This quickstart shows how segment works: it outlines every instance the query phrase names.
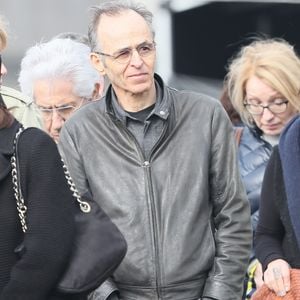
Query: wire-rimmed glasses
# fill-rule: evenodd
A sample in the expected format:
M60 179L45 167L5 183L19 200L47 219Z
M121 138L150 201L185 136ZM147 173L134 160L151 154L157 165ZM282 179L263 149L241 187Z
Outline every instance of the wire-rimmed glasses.
M141 58L145 58L153 54L156 48L156 44L154 41L150 43L149 42L145 42L139 45L135 48L125 48L113 54L109 54L95 51L96 54L112 58L112 59L121 64L128 64L132 57L133 53L135 49Z
M70 104L66 104L59 106L49 107L45 107L35 104L35 106L39 112L40 112L42 117L47 121L51 120L53 116L54 111L56 112L58 116L62 118L64 121L69 118L72 113L81 107L85 98L81 98L76 105Z

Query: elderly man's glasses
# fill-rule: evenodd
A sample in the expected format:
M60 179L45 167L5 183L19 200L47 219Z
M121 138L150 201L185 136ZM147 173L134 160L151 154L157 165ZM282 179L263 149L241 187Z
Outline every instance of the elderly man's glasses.
M35 105L38 110L41 114L42 117L47 121L52 119L54 111L57 115L64 120L68 119L73 112L80 108L83 103L84 99L83 97L79 102L78 100L78 104L74 105L68 104L59 106L55 106L51 108L47 108L42 106L36 105L38 104Z
M113 59L117 62L121 64L127 64L131 60L133 53L134 50L136 50L140 57L143 58L147 57L153 54L155 50L156 45L154 41L152 43L148 43L146 42L139 45L135 48L126 48L119 51L114 54L108 54L101 52L94 52L100 55L109 57Z
M244 103L244 105L250 114L255 115L262 115L264 111L264 109L267 109L274 114L279 114L285 112L287 108L288 102L287 100L278 100L275 102L273 102L267 105L257 104L248 103Z

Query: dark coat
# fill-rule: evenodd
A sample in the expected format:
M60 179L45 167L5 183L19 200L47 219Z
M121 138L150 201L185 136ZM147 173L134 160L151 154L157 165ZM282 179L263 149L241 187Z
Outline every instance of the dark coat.
M0 271L0 300L38 300L69 299L64 296L54 296L53 292L57 282L68 262L72 246L75 230L73 214L74 200L65 179L59 154L56 145L48 135L36 128L27 129L21 136L19 142L19 156L20 162L21 184L27 208L27 220L28 230L25 236L22 232L19 218L17 214L16 203L13 192L10 159L13 152L13 141L20 124L15 121L12 127L0 130ZM25 251L20 259L13 250L22 242L24 237Z

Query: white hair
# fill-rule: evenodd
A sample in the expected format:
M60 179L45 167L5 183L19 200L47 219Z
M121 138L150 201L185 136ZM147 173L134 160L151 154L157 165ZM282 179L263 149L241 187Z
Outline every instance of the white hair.
M54 39L47 42L38 44L28 49L21 63L21 69L18 80L22 92L27 95L33 98L33 89L34 83L38 80L47 80L51 81L57 79L69 80L73 85L73 91L77 96L89 99L91 98L96 84L97 83L103 86L104 82L103 78L94 68L91 63L89 56L90 50L88 46L82 43L69 39Z

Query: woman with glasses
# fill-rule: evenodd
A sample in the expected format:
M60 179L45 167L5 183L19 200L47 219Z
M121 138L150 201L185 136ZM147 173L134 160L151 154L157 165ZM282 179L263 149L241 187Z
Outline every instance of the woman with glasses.
M241 117L244 124L239 144L239 159L241 174L251 207L251 217L254 233L257 227L260 202L260 195L264 172L274 146L278 144L280 134L288 122L297 114L298 110L295 104L299 101L300 73L300 61L291 45L284 40L274 39L258 39L247 45L242 47L238 54L232 59L229 65L225 83L228 88L228 93L234 107ZM261 266L253 257L249 269L250 280L247 289L249 298L254 290L255 284L251 278L255 277L256 284L262 285L262 275ZM264 215L259 217L264 219Z
M30 48L22 60L21 67L21 71L18 79L22 92L33 99L37 110L42 117L44 130L58 143L60 131L65 121L78 109L91 100L96 100L101 96L104 86L104 79L92 66L89 58L90 50L86 44L67 38L55 38L48 42L38 44Z

